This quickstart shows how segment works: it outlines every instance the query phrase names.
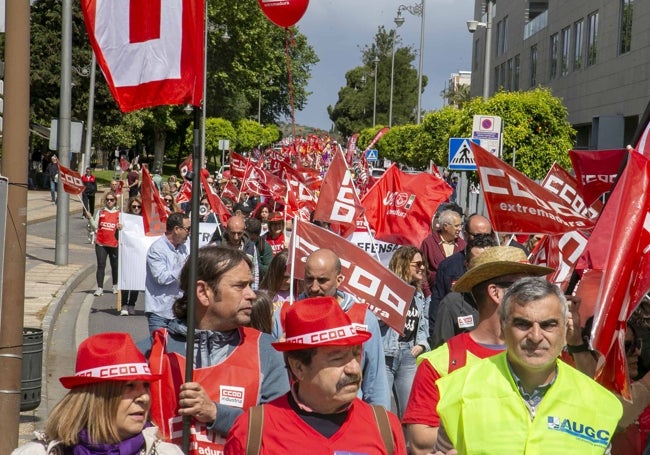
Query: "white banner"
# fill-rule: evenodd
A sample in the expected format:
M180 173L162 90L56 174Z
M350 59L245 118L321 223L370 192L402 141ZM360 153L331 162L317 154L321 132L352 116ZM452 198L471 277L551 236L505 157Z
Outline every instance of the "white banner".
M348 239L350 243L354 244L376 259L379 255L379 262L386 267L388 267L391 258L394 252L399 246L399 245L378 240L373 240L369 233L366 231L361 232L356 230Z
M160 237L156 236L145 236L142 216L123 213L119 216L121 216L122 229L119 234L119 264L118 285L119 289L144 291L146 271L146 255L150 245ZM216 223L199 223L199 247L207 245L216 227ZM189 236L186 244L189 249ZM194 228L191 234L196 234Z

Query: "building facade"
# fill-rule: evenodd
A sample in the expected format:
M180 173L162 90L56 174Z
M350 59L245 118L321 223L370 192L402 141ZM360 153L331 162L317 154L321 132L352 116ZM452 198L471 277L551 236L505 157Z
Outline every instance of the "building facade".
M491 25L489 53L489 96L500 90L527 90L540 86L549 87L555 96L561 97L569 113L569 122L579 131L575 147L600 149L624 147L630 142L650 98L650 0L551 0L543 1L499 0L475 0L474 18L480 22L473 35L471 96L483 96L485 68L487 26ZM492 10L491 21L487 19L488 1Z

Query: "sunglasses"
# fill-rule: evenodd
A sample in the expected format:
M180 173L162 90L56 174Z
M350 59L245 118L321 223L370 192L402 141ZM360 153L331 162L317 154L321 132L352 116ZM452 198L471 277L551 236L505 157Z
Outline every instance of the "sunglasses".
M164 201L167 202L172 202L172 199L168 198L165 198Z
M637 353L637 351L640 351L642 347L642 342L641 338L638 338L632 341L625 341L624 345L625 347L625 352L627 356L633 355Z
M424 266L424 262L422 261L414 261L416 262L411 262L409 263L419 269L420 268Z
M117 200L114 198L107 198L106 201L109 202L114 202Z
M131 208L135 209L139 209L142 207L139 205L131 205Z

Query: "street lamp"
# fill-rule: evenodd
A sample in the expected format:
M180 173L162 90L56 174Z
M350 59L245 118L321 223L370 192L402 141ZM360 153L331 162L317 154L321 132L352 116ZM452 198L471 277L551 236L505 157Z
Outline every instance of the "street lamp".
M376 113L377 91L377 72L379 60L378 56L374 56L376 57L373 59L374 67L374 89L373 110L373 129L376 125Z
M72 69L79 75L83 77L90 77L89 84L89 95L87 117L84 145L84 152L82 156L81 165L79 169L80 174L84 172L85 168L89 166L91 159L92 131L93 125L94 103L95 82L96 74L96 58L93 50L91 53L91 62L89 66L80 67L72 66Z
M205 162L206 126L206 109L207 87L207 65L208 43L208 32L223 31L221 38L224 43L227 43L231 38L228 32L227 25L217 25L210 23L207 13L205 16L204 45L204 58L203 91L201 129L201 142L200 146L201 154L201 166L203 166Z
M425 22L425 0L421 0L421 4L412 5L410 6L400 5L397 12L397 16L394 20L397 25L399 20L400 25L404 22L404 18L400 15L403 10L407 11L413 15L421 17L420 43L419 48L418 88L417 107L417 124L421 124L421 116L422 112L421 105L422 90L423 70L423 56L424 44Z
M488 0L487 2L486 17L487 15L486 22L479 22L475 20L468 20L467 25L468 31L473 34L479 27L486 27L485 47L484 66L483 89L483 98L487 100L489 97L489 92L491 68L491 47L492 25L492 13L494 0Z
M392 127L392 115L393 103L394 81L394 74L395 52L396 29L392 29L392 49L391 66L390 87L389 110L389 127ZM401 21L397 21L397 17L395 21L398 28L403 24L403 18Z

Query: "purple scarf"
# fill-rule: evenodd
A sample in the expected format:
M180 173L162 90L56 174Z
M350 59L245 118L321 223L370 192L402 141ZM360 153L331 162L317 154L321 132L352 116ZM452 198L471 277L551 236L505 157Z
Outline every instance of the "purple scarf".
M79 434L79 443L73 447L73 455L138 455L145 445L145 440L143 434L140 433L130 438L115 444L94 444L89 441L87 430L84 428ZM145 425L150 427L150 424Z

